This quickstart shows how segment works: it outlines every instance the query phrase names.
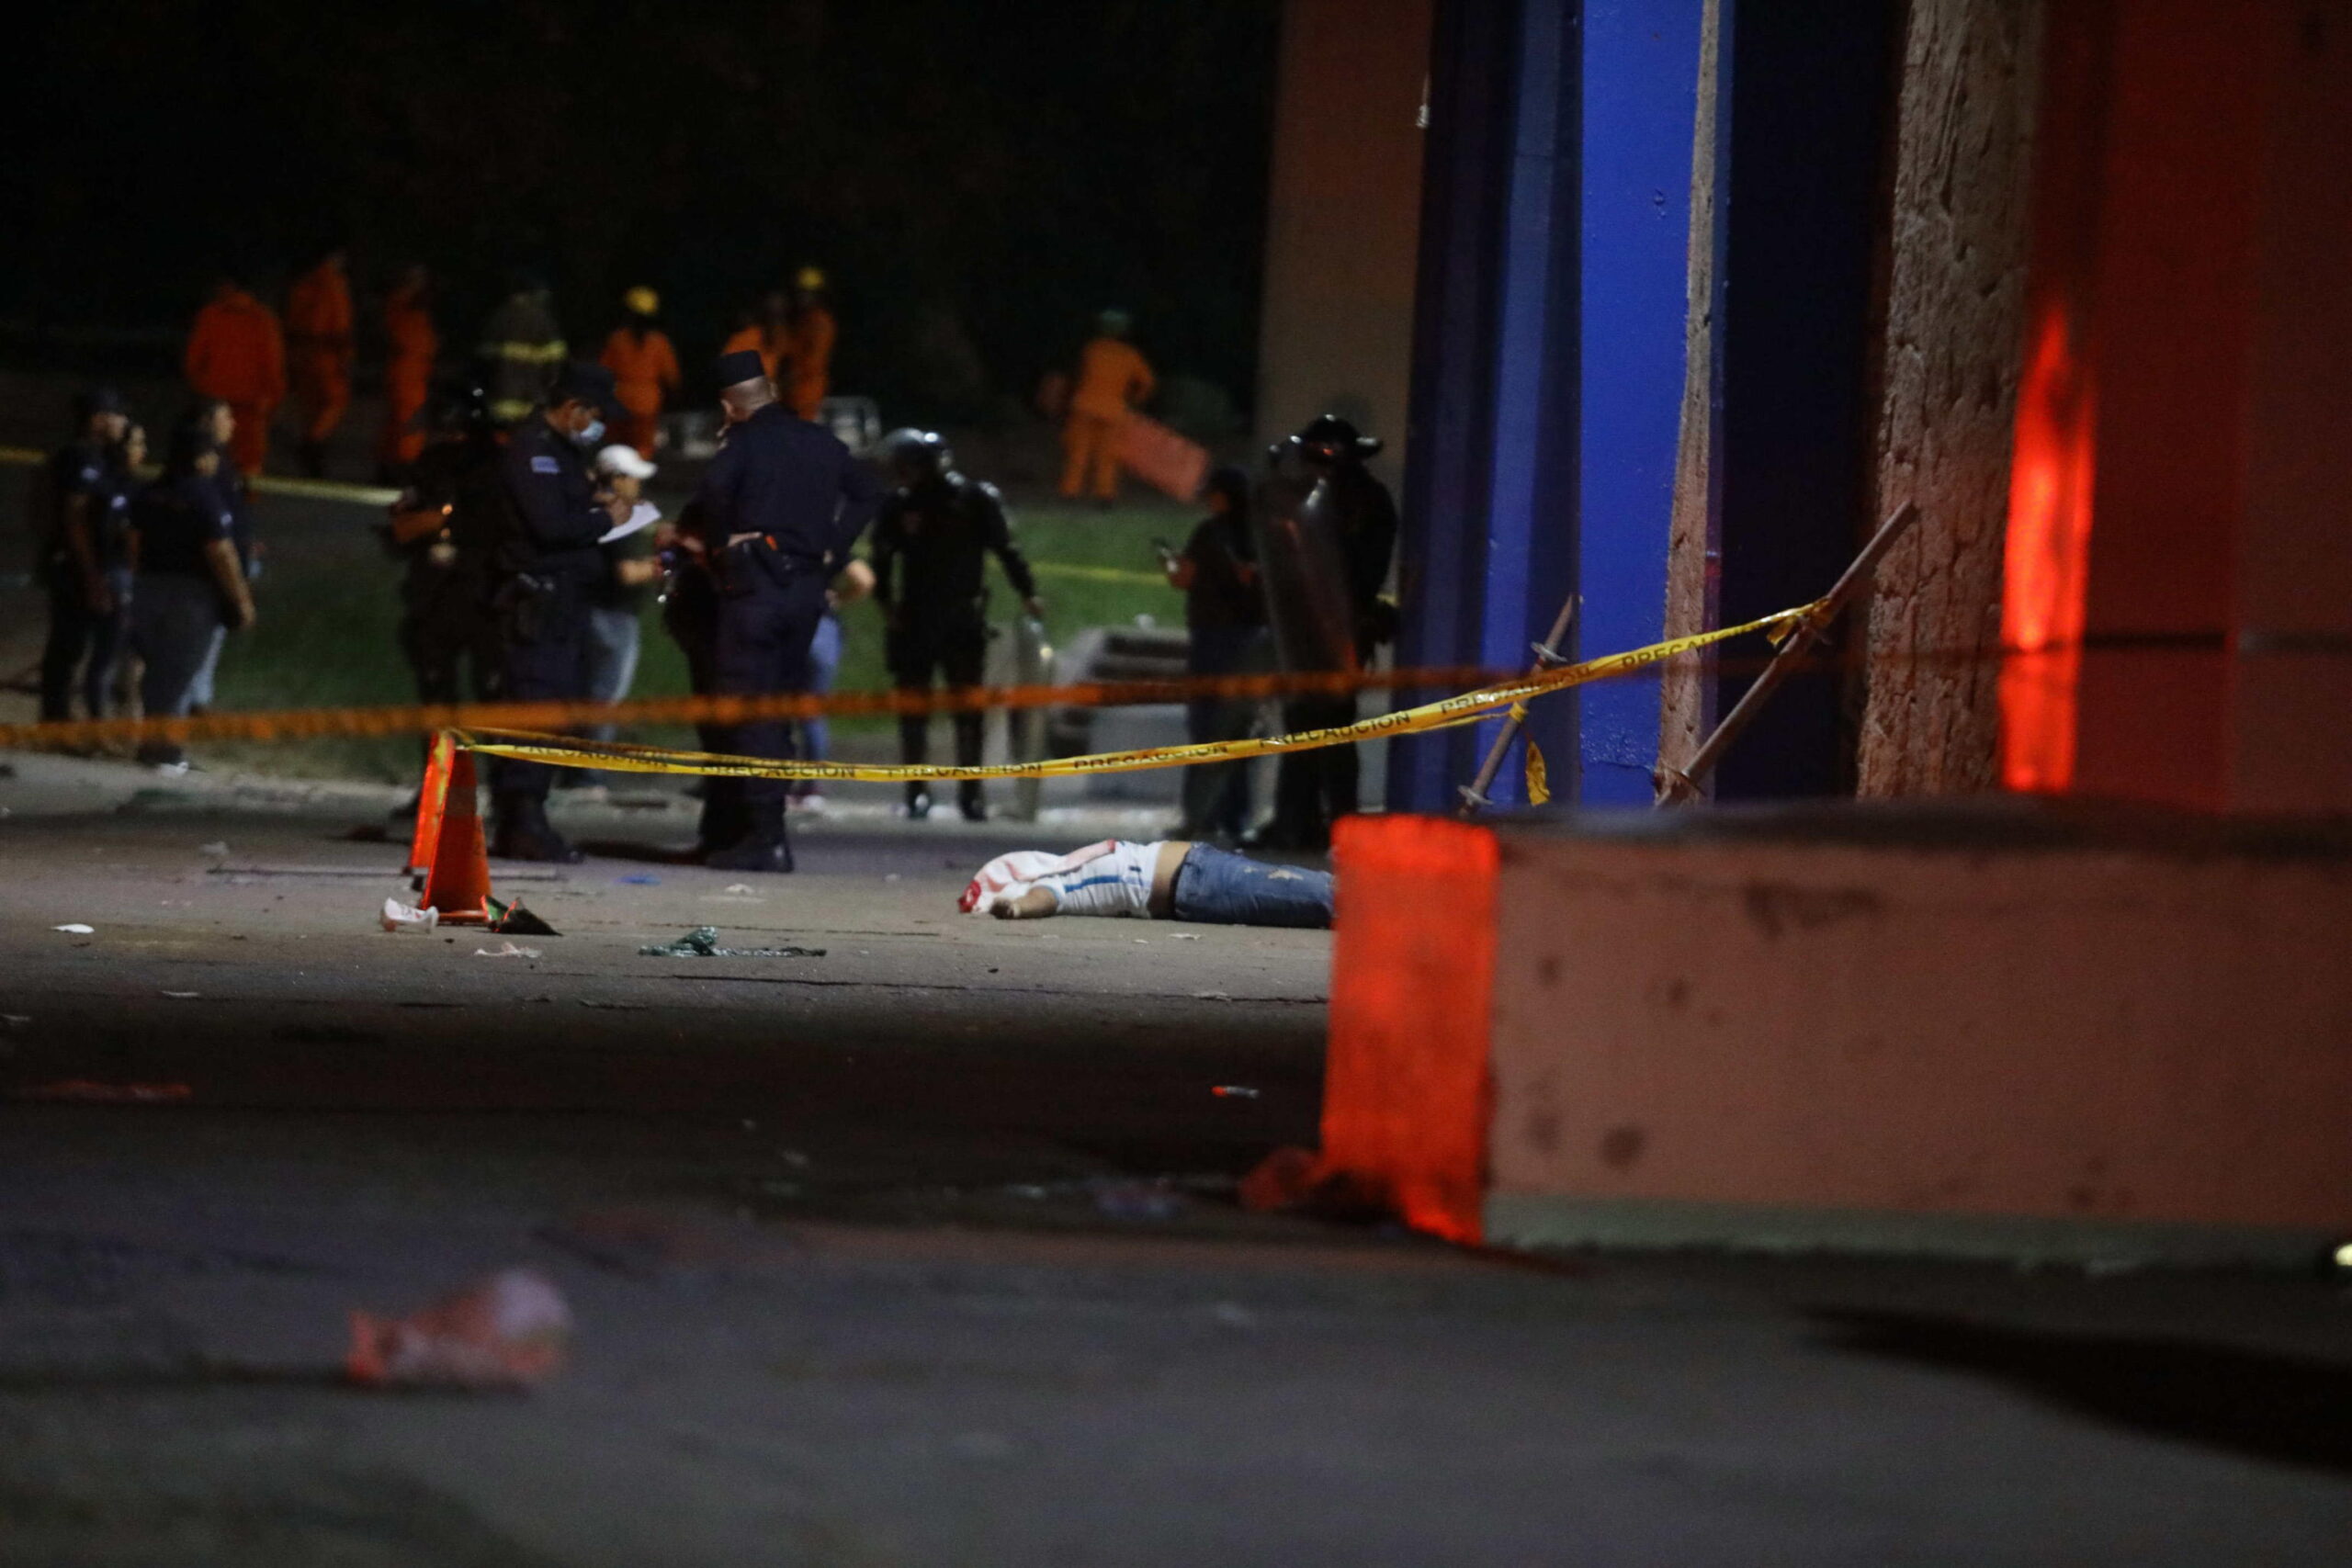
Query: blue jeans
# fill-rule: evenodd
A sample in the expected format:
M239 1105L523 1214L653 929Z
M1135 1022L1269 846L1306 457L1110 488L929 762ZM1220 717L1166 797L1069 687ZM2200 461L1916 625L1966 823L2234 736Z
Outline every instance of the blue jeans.
M636 609L591 605L587 613L585 694L593 701L616 704L628 696L639 658L641 624ZM589 739L609 742L617 739L617 727L608 724L588 727Z
M1199 923L1328 929L1333 920L1333 876L1328 872L1257 862L1205 843L1194 843L1180 867L1172 889L1171 904L1176 919Z
M809 649L807 689L811 694L825 695L834 689L843 649L843 631L837 615L830 611L820 621ZM821 716L800 721L800 758L820 761L830 757L829 722Z

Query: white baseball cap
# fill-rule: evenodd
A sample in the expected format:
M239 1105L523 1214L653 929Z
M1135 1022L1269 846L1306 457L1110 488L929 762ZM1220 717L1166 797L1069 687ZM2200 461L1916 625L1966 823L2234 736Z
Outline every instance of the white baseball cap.
M658 467L641 456L634 446L625 444L614 444L604 448L598 453L595 462L598 471L629 477L641 480L654 477Z

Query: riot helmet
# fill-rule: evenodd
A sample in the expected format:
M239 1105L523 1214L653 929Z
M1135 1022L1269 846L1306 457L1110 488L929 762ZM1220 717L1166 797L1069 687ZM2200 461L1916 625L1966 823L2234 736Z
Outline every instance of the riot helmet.
M878 448L885 472L895 486L907 490L944 479L954 470L954 456L944 437L936 432L907 427L891 433L883 439Z

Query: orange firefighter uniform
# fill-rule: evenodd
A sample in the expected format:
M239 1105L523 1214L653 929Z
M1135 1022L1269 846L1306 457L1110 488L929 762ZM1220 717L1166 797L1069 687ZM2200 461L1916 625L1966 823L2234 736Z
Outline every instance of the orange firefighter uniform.
M1089 342L1082 352L1063 431L1065 463L1059 488L1063 498L1076 499L1091 477L1093 496L1106 502L1115 498L1120 477L1119 440L1133 408L1151 396L1157 378L1138 350L1120 338L1104 333Z
M382 320L387 347L385 372L386 419L379 448L379 462L389 469L413 463L426 445L426 434L418 420L427 401L440 340L429 309L426 286L413 282L394 290L386 300Z
M654 456L659 417L666 401L676 395L683 382L680 366L671 340L658 328L639 329L626 325L612 332L603 349L599 362L615 375L616 397L626 415L619 435L647 458Z
M223 286L196 317L184 355L184 372L197 394L228 402L235 417L235 432L231 443L232 456L241 471L249 477L260 473L266 457L270 417L287 392L285 344L277 315L248 292L233 286Z
M353 303L341 256L332 254L296 280L288 292L285 322L293 394L301 440L313 455L334 433L349 406L355 337Z
M838 334L837 322L832 313L823 304L811 302L795 310L790 327L788 384L786 400L801 419L814 421L830 388L830 366Z

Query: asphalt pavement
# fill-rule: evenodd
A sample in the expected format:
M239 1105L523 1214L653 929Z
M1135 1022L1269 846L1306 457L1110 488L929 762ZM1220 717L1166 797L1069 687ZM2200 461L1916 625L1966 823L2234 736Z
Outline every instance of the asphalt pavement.
M1268 1150L1315 1139L1330 944L1323 934L1075 919L1005 924L957 915L955 893L990 853L1148 829L1148 819L1074 813L1032 828L838 817L803 832L798 874L751 879L680 863L685 807L584 795L560 807L599 852L577 868L492 868L560 936L384 932L377 912L403 888L387 789L193 774L17 754L0 786L0 1564L1719 1564L2341 1563L2352 1531L2352 1299L2319 1279L1702 1257L1498 1258L1383 1228L1242 1213L1233 1185ZM571 1364L529 1394L371 1393L339 1379L351 1308L405 1312L488 1270L519 1265L553 1280L577 1319ZM729 944L822 953L698 960L639 951L708 924Z

